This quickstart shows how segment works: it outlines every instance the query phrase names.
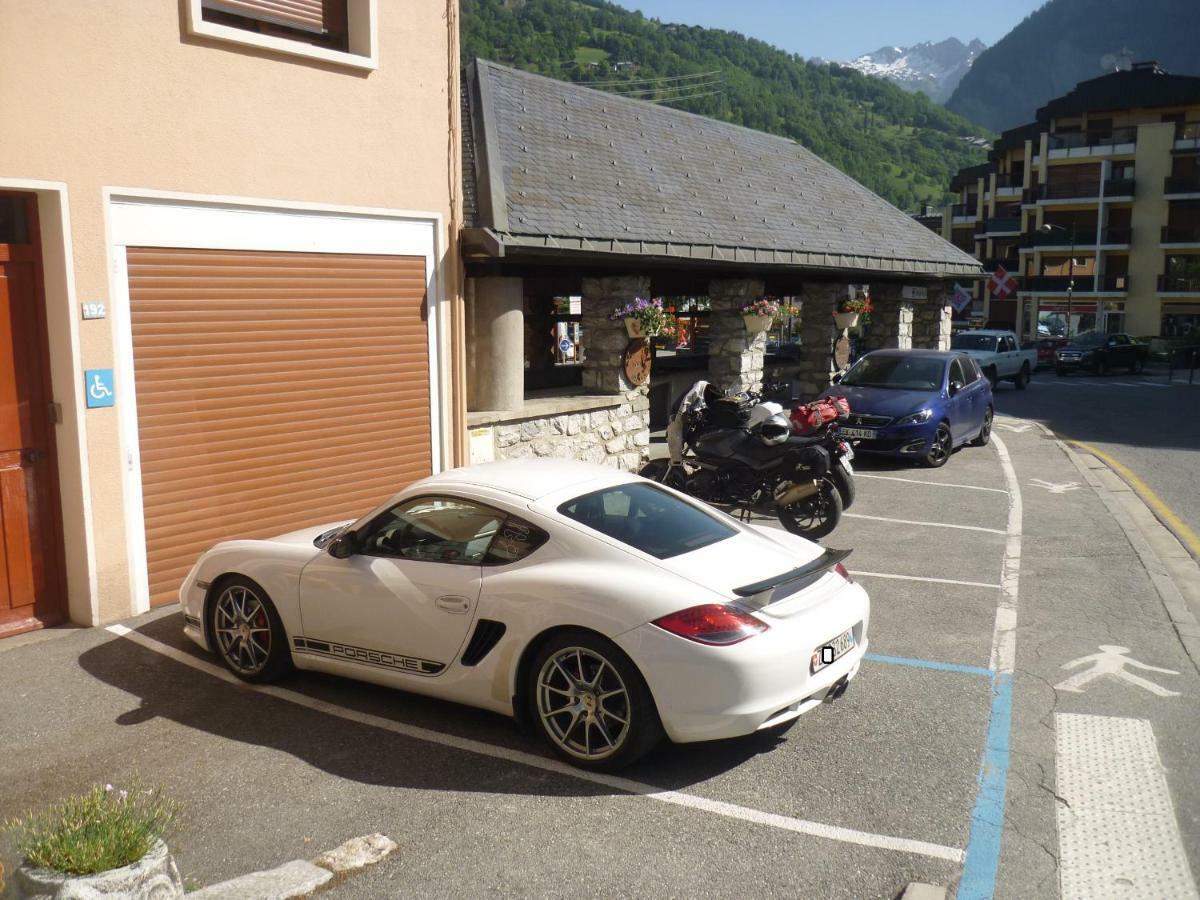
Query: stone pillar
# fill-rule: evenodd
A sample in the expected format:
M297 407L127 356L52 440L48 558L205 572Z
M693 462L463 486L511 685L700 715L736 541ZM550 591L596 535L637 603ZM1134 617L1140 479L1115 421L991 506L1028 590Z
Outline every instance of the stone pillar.
M920 349L950 350L951 326L953 311L950 305L950 293L943 282L932 282L927 284L927 299L916 301L913 305L912 347Z
M870 285L870 294L875 311L871 315L871 320L866 327L866 334L858 338L857 349L859 355L878 349L911 349L912 342L913 303L901 296L902 285L883 283Z
M626 381L623 366L623 354L630 341L622 321L609 321L608 316L616 309L639 297L650 298L650 279L645 276L609 276L581 280L583 341L586 356L583 366L583 388L589 393L619 395L623 401L611 417L611 437L605 437L604 449L609 454L607 462L632 471L637 470L648 458L649 434L649 385L635 386Z
M709 379L715 386L728 391L760 391L762 386L767 334L763 332L751 333L747 331L740 311L741 307L763 296L764 284L761 280L740 279L736 280L715 280L709 283L708 294L710 301L709 328Z
M833 342L839 334L832 316L838 304L847 294L846 284L826 283L807 283L798 296L801 320L801 353L795 378L801 400L812 400L831 383L831 377L835 370L833 360Z
M472 369L469 374L471 409L476 410L521 410L524 400L524 337L523 282L520 277L483 277L474 279L472 327L473 337Z

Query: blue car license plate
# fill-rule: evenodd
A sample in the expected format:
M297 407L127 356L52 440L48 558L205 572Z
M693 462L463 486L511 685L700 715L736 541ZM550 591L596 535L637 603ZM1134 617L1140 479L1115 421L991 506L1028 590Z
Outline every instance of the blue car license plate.
M844 427L839 429L841 436L851 439L859 439L872 440L876 438L877 434L876 430L859 428Z

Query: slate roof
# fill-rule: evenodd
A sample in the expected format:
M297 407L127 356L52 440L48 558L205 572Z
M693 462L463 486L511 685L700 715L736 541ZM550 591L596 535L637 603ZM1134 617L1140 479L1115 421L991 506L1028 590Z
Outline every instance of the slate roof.
M980 263L794 141L666 107L547 78L477 59L465 74L474 144L464 167L464 192L474 200L466 225L491 232L494 255L549 250L630 255L947 277L983 274Z

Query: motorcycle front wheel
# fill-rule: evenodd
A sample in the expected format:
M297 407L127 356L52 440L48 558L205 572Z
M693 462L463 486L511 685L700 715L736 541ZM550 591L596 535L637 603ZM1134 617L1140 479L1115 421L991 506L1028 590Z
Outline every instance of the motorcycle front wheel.
M838 488L842 503L842 511L848 510L854 502L856 491L853 477L848 475L840 463L834 463L830 470L829 477L833 479Z
M837 487L829 477L822 478L818 492L811 497L787 506L776 506L777 515L784 528L791 533L813 540L821 538L832 532L838 524L842 515L843 507L841 495Z

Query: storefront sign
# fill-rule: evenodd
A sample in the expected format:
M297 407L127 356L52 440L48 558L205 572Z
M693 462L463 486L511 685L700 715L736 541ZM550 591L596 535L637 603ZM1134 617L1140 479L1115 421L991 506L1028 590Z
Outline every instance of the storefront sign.
M902 291L901 295L903 299L910 300L926 300L928 297L928 291L926 287L920 286L907 285L902 287Z

